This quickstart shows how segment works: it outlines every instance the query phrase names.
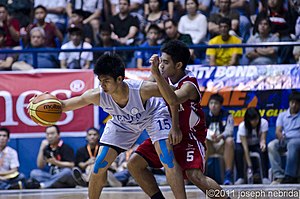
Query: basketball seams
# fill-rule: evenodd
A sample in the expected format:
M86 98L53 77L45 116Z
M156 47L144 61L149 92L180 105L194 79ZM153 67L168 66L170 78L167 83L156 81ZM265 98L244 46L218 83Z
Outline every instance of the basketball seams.
M60 119L62 112L62 105L61 103L56 97L49 94L42 94L30 102L29 109L29 114L33 121L38 124L42 126L48 126L53 125Z

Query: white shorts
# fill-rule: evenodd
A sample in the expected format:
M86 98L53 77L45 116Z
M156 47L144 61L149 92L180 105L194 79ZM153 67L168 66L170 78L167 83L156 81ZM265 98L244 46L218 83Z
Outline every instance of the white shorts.
M136 125L120 123L116 123L116 121L110 120L107 123L104 129L104 131L101 137L100 142L106 144L115 146L120 148L126 150L130 149L135 143L143 131L146 130L149 136L153 143L159 140L166 139L168 138L169 133L172 124L170 115L166 106L164 110L160 110L153 115L150 119L143 121L140 125Z

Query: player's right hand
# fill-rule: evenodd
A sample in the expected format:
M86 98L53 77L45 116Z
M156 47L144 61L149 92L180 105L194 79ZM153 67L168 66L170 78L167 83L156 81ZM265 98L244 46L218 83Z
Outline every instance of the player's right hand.
M172 127L169 133L168 139L169 139L170 144L175 145L180 143L182 139L182 133L180 129L181 128L178 128Z

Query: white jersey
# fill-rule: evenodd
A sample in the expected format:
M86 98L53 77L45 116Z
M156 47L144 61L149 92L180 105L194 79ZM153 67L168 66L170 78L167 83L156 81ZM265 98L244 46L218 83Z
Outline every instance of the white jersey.
M145 130L147 131L153 143L154 142L161 139L166 139L168 135L169 131L171 127L171 121L169 112L167 106L162 98L152 97L146 101L145 106L142 102L140 94L140 89L143 82L142 80L130 80L128 79L123 81L128 85L129 89L129 97L128 102L124 108L121 108L113 99L109 94L105 93L100 86L100 105L105 112L109 113L113 118L107 123L102 136L100 142L103 143L116 146L123 149L129 149L135 142L141 133Z

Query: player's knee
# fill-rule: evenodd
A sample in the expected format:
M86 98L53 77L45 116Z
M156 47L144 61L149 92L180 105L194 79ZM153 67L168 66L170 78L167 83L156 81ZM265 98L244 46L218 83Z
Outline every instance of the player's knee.
M105 159L107 155L109 148L108 146L104 146L100 154L97 156L94 167L94 173L97 174L99 170L101 170L106 171L106 170L108 163Z
M147 166L149 165L145 164L145 160L139 155L137 154L133 154L129 160L127 164L127 167L130 173L137 171L141 169L143 169L147 168Z
M234 146L234 139L231 137L227 137L225 141L225 143L229 146Z
M174 166L174 154L172 149L168 149L166 142L166 140L159 140L159 145L161 150L161 154L159 156L160 159L163 164L167 166L164 167L169 168L173 168Z

